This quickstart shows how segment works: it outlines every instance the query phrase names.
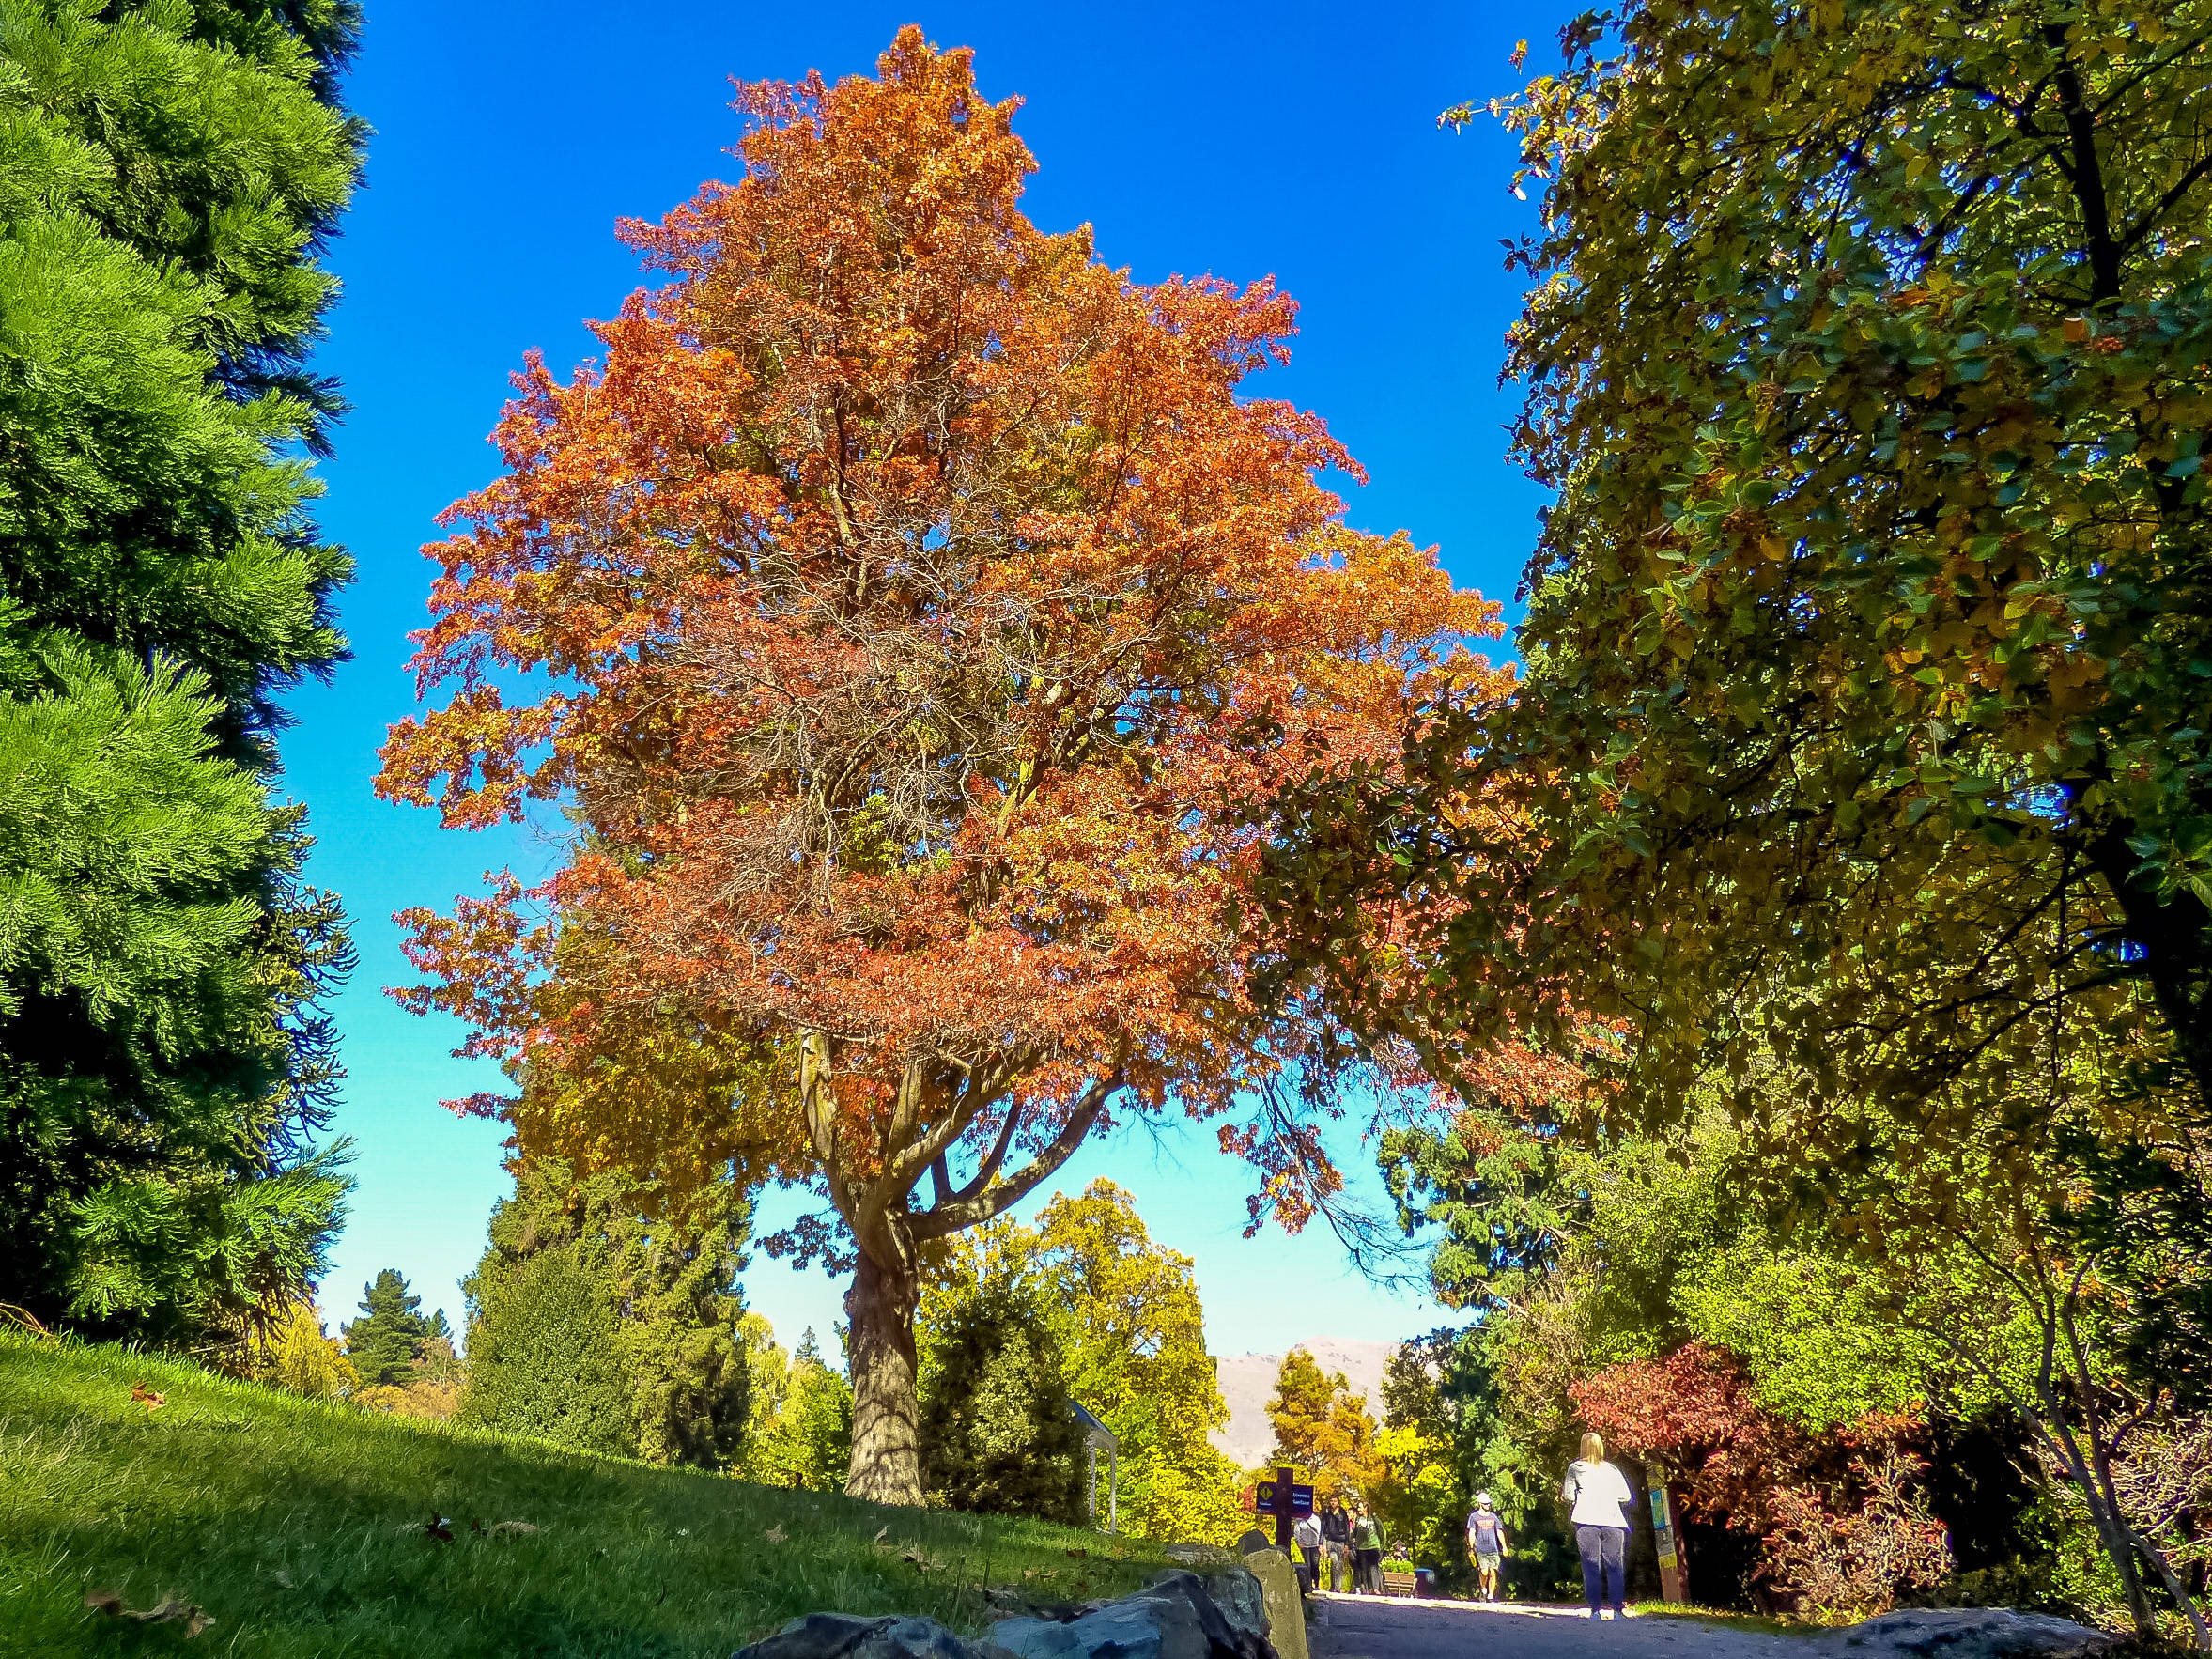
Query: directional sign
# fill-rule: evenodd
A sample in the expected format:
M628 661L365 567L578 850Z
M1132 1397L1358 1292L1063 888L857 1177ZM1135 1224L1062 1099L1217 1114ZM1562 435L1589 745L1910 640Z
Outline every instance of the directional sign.
M1313 1514L1315 1494L1312 1485L1292 1483L1290 1487L1291 1496L1291 1513L1292 1517L1306 1517ZM1257 1515L1272 1516L1276 1514L1276 1496L1278 1481L1258 1481L1255 1490L1255 1512Z

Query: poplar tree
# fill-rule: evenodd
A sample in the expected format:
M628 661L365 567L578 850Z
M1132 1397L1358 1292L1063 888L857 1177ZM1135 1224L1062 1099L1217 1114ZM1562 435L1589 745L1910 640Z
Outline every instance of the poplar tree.
M271 798L283 691L342 656L332 602L350 566L311 519L312 463L341 404L307 364L337 284L319 260L357 177L364 128L340 106L336 88L359 23L351 0L184 0L92 7L63 0L0 0L0 1299L106 1331L177 1341L233 1334L304 1294L342 1212L342 1149L311 1150L338 1073L319 1000L351 959L335 899L304 885L302 811Z

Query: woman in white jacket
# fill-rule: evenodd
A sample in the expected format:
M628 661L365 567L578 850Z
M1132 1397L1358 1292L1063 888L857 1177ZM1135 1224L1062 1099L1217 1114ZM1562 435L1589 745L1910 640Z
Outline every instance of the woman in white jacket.
M1594 1433L1586 1433L1581 1439L1581 1457L1570 1466L1561 1489L1561 1500L1572 1504L1570 1518L1581 1557L1584 1584L1592 1620L1600 1620L1602 1604L1609 1599L1616 1618L1625 1617L1625 1564L1629 1525L1625 1506L1633 1499L1626 1479L1616 1466L1605 1461L1602 1438Z

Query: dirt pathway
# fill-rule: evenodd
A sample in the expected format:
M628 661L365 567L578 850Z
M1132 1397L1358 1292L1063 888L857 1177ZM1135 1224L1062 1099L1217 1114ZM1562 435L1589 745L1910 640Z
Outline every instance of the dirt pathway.
M1708 1623L1663 1617L1592 1623L1582 1609L1382 1599L1324 1593L1315 1596L1316 1617L1309 1628L1315 1659L1803 1659L1802 1645L1789 1637L1731 1630Z

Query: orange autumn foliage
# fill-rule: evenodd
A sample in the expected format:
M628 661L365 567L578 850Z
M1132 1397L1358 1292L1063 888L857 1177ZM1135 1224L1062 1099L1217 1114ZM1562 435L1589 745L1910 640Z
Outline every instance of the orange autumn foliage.
M1088 230L1044 235L1017 207L1033 159L1011 129L1016 102L982 100L966 52L939 53L906 29L869 78L744 88L743 176L626 235L667 278L597 328L605 363L561 384L534 357L497 431L503 474L452 508L416 671L444 703L392 730L379 787L467 827L521 816L534 800L569 804L590 831L551 881L410 918L425 983L404 998L462 1014L523 1087L518 1130L574 1155L636 1146L632 1115L825 1190L856 1248L854 1491L912 1501L912 1302L929 1242L1004 1212L1098 1129L1172 1109L1220 1121L1224 1142L1260 1164L1264 1202L1294 1224L1333 1184L1310 1105L1347 1052L1323 1007L1263 1008L1247 993L1255 945L1239 921L1277 784L1319 757L1392 764L1421 702L1498 677L1462 642L1497 631L1495 606L1460 591L1411 540L1351 532L1321 474L1358 470L1316 415L1243 393L1254 371L1284 360L1295 307L1269 283L1136 282L1095 258ZM732 1093L749 1053L783 1081ZM703 1055L685 1107L685 1050Z

